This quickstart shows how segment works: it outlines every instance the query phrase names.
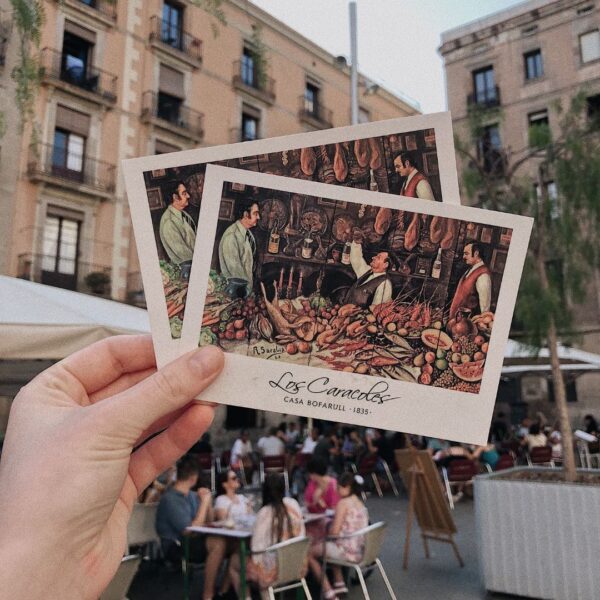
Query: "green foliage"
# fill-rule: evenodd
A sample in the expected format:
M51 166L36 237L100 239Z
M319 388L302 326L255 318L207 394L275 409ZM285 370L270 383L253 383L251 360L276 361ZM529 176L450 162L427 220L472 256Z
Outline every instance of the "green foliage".
M263 40L263 27L259 24L254 24L252 27L252 33L250 41L251 45L252 56L254 63L254 74L260 88L265 89L267 81L269 64L268 55L268 49Z
M203 9L217 21L217 23L213 22L211 24L212 33L215 38L218 36L219 32L218 24L225 26L227 25L226 15L222 7L223 3L223 0L191 0L191 3Z
M44 20L43 2L39 0L10 0L13 11L13 18L19 37L19 62L14 68L11 75L16 84L15 99L20 115L20 125L22 130L26 122L33 121L35 100L41 81L42 73L37 52L41 41L41 32Z
M526 341L538 347L545 343L551 323L555 323L564 341L575 335L573 305L584 302L589 282L599 265L600 247L600 139L599 121L587 119L585 93L576 96L566 108L559 104L552 107L560 122L554 137L548 125L533 126L529 131L530 147L517 153L503 150L505 168L501 176L490 176L486 171L483 157L473 151L488 124L498 122L499 114L478 108L469 111L469 141L458 140L457 151L463 159L463 183L469 196L480 198L484 207L534 217L535 221L516 308L516 319L523 325ZM556 186L556 194L550 192L548 184L552 180Z

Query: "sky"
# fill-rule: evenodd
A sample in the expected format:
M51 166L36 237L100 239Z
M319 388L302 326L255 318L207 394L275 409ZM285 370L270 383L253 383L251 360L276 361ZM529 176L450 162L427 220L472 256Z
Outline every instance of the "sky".
M443 62L437 51L443 31L489 15L519 3L522 0L357 0L358 28L358 69L370 79L381 84L394 93L398 93L418 102L422 111L426 113L446 110L446 101ZM350 56L348 0L252 0L252 2L334 55Z

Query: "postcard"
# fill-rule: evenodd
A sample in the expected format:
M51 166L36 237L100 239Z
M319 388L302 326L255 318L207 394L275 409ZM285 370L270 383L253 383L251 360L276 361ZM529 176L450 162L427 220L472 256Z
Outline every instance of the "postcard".
M159 365L179 356L178 343L184 320L187 290L203 195L205 172L208 163L311 181L459 204L459 197L450 113L430 114L222 146L203 148L124 161L124 175L134 228L142 275ZM301 232L298 212L291 211L283 222L284 215L276 215L278 226L291 235ZM244 184L231 184L230 202L222 204L222 218L229 218L235 197L244 197ZM157 288L163 290L162 295L154 292Z
M181 344L184 351L199 345L218 345L226 352L226 370L206 394L215 402L383 428L478 444L486 442L516 297L532 225L529 218L387 194L381 194L210 165L207 169L202 210ZM295 210L300 237L289 235L284 228ZM243 186L243 195L233 191Z

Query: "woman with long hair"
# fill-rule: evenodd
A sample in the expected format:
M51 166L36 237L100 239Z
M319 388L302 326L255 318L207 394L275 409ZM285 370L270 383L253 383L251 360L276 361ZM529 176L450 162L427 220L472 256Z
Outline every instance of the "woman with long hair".
M254 526L250 545L252 552L261 552L272 545L296 537L305 535L305 531L301 509L296 500L285 497L285 486L283 478L280 474L271 473L267 475L262 489L263 499L263 505L257 514L256 522ZM275 553L263 553L252 556L246 563L247 580L256 582L261 590L265 589L277 578L277 565ZM231 559L229 571L235 590L239 593L240 583L240 564L239 555L235 554Z
M252 505L245 496L237 493L240 487L239 477L232 469L218 474L216 484L216 491L217 495L214 504L214 517L216 521L231 521L235 522L236 518L252 513ZM215 585L219 569L225 558L232 555L236 551L237 547L235 540L228 540L222 537L214 536L207 536L207 550L208 554L205 567L205 577L203 593L203 600L209 600L213 598L215 590ZM221 585L220 595L225 594L230 585L228 572L227 571Z
M347 594L348 590L345 584L341 568L333 566L334 583L333 587L323 572L319 559L323 557L323 550L327 557L345 560L351 562L361 562L364 550L364 536L346 537L368 526L369 519L368 511L361 498L364 482L361 476L346 472L341 475L338 481L338 491L341 498L336 507L334 520L329 532L330 537L339 537L336 540L313 544L309 558L310 569L318 580L323 580L324 598L328 600L336 599L338 594Z

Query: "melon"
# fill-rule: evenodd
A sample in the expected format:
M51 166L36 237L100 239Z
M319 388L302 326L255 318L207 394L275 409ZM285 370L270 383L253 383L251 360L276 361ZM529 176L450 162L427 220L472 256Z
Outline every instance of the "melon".
M451 364L450 366L455 375L463 381L468 382L477 382L481 381L483 374L485 360L481 360L460 364Z
M452 340L448 334L436 328L430 328L422 331L421 335L421 339L424 344L430 348L435 349L440 348L444 350L449 350L452 346Z

